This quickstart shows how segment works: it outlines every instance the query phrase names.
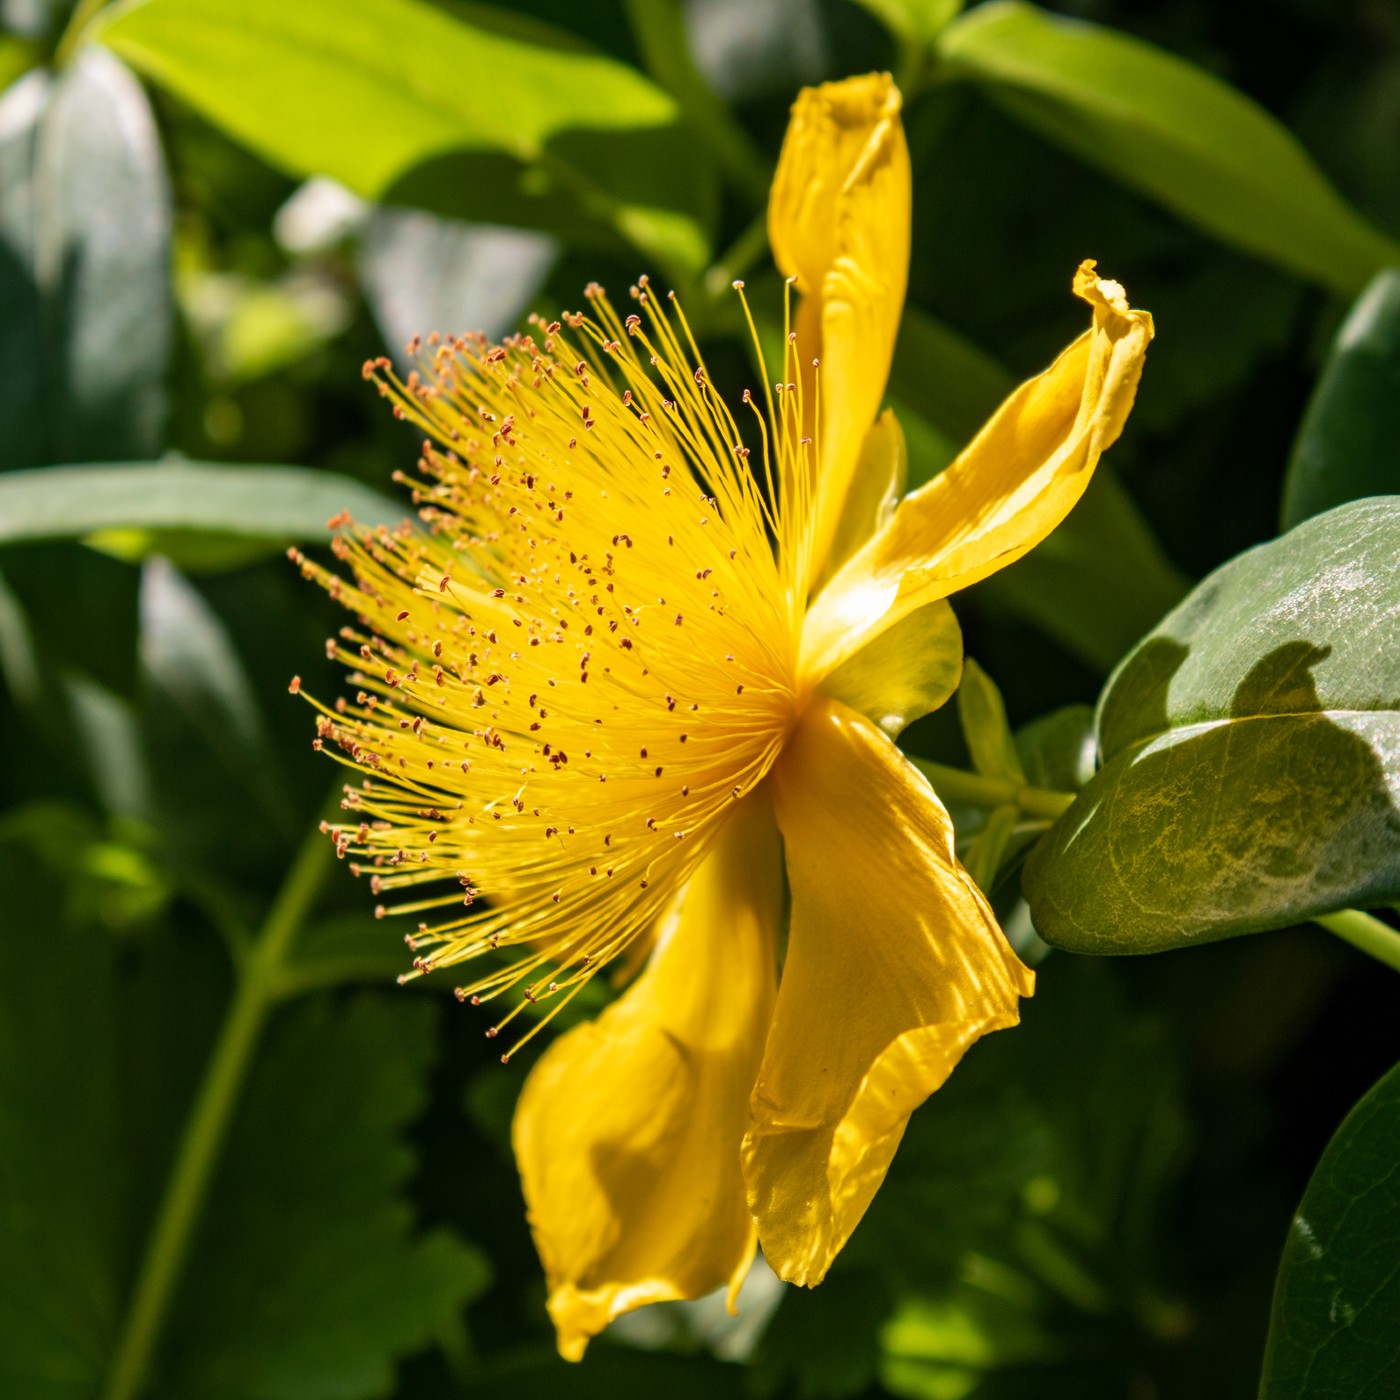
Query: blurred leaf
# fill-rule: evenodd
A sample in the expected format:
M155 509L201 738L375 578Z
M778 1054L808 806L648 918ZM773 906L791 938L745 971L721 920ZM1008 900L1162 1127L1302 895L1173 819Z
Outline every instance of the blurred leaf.
M409 509L359 483L331 472L289 467L247 467L171 461L163 464L79 466L11 473L0 476L0 546L25 541L86 538L95 535L124 558L139 559L158 552L196 568L256 557L236 542L259 541L269 553L292 541L323 541L330 537L327 521L345 509L362 525L396 524L408 515Z
M345 1003L310 1001L282 1014L250 1082L175 1300L152 1394L170 1399L349 1400L386 1393L396 1357L416 1348L486 1281L481 1257L444 1232L416 1233L401 1190L414 1161L403 1141L403 1128L422 1108L435 1008L427 1001L366 996ZM141 1236L167 1171L182 1115L219 1016L217 946L212 940L162 936L147 946L118 947L102 930L54 926L54 887L0 848L0 898L7 937L0 939L0 1392L31 1400L91 1400L98 1390L119 1329ZM34 940L42 933L46 955L33 957Z
M1288 131L1260 107L1208 73L1172 55L1112 30L1055 17L1017 0L993 0L947 26L937 44L949 75L973 79L1011 114L1081 158L1147 194L1218 237L1341 292L1356 293L1382 266L1400 259L1400 245L1370 225L1343 200Z
M450 335L477 329L496 340L515 330L557 257L558 247L552 239L519 230L467 224L414 210L376 209L361 235L358 263L361 285L380 329L394 356L402 358L402 347L413 337L437 330Z
M229 874L247 869L254 854L274 860L297 839L297 821L277 772L254 691L222 622L194 587L166 560L155 556L142 568L139 647L142 678L140 725L154 790L154 808L172 864Z
M1372 495L1400 494L1400 271L1392 269L1379 274L1356 302L1336 338L1299 430L1285 481L1282 518L1284 529L1342 503Z
M745 1369L700 1357L679 1357L620 1348L596 1342L582 1365L569 1363L555 1357L530 1357L492 1365L485 1380L460 1392L464 1400L497 1400L504 1394L515 1400L616 1400L620 1397L664 1397L668 1400L748 1400Z
M875 15L893 32L906 41L923 44L933 40L938 34L963 8L964 0L856 0L865 8Z
M154 813L151 780L135 713L129 701L82 674L71 672L60 677L72 733L84 755L98 796L108 813L149 821Z
M1110 469L1101 465L1081 500L1054 532L1034 551L980 585L981 594L1030 618L1074 655L1105 673L1187 592L1188 582L1166 557L1127 489Z
M325 986L350 981L376 982L388 986L401 974L411 969L412 955L406 948L402 934L367 911L337 914L312 924L299 939L284 974L288 986L315 985ZM491 1080L505 1085L510 1092L512 1108L518 1086L503 1075L487 1072Z
M0 416L5 468L103 457L114 460L148 457L158 452L165 413L164 382L171 345L170 248L171 200L159 139L145 95L131 74L108 53L87 49L57 79L35 72L0 100L0 308L4 333L0 351Z
M524 29L506 13L461 4L449 11L417 0L388 0L350 9L332 0L304 0L290 7L275 0L246 0L233 12L220 0L137 0L118 9L99 26L99 39L273 163L297 175L330 175L367 199L380 199L413 168L453 152L469 152L531 170L533 186L557 187L564 198L671 268L698 271L710 252L703 228L704 168L685 139L674 101L634 70L537 25ZM638 142L662 158L641 183L632 153ZM665 156L689 178L668 178ZM497 222L493 211L475 217Z
M1008 369L952 328L913 307L906 307L902 315L890 381L891 395L907 403L938 430L958 444L968 443L1017 385ZM925 483L911 474L909 490Z
M1034 720L1018 729L1015 734L1015 744L1030 785L1053 791L1072 792L1082 787L1092 778L1096 762L1096 747L1093 709L1086 705L1070 705Z
M759 97L777 95L787 100L798 87L819 82L829 71L829 45L818 0L769 0L758 6L747 0L685 0L685 25L693 62L713 91L730 102L746 102Z
M1028 860L1025 886L1038 931L1055 946L1098 954L1147 952L1287 925L1351 905L1374 905L1400 898L1400 655L1391 640L1400 598L1400 498L1358 501L1306 522L1281 539L1246 552L1211 575L1123 662L1100 699L1096 728L1103 767Z
M962 680L957 693L958 712L964 738L975 770L983 775L1010 779L1023 784L1026 778L1008 722L1001 694L993 681L975 661L969 658L964 664Z
M1259 1400L1331 1400L1335 1397L1376 1400L1393 1392L1400 1374L1395 1341L1400 1332L1400 1200L1400 1069L1397 1065L1353 1109L1330 1142L1309 1183L1290 1230L1280 1265Z

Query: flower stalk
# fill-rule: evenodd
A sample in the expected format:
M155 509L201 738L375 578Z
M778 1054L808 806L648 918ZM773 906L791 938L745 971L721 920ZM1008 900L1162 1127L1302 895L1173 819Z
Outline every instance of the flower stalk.
M1400 932L1373 915L1356 909L1344 909L1334 913L1317 916L1314 922L1391 968L1400 971Z
M946 801L965 803L990 809L1012 806L1028 817L1055 821L1073 802L1076 794L1017 784L1012 780L984 775L919 759L912 759L913 764L930 780L939 796Z

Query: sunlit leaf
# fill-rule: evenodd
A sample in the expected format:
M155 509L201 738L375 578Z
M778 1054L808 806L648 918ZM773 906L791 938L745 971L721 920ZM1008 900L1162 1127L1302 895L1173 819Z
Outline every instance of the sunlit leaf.
M244 467L183 462L165 464L81 466L11 473L0 476L0 544L98 536L128 559L160 552L181 563L191 555L196 568L217 559L231 541L254 541L269 551L289 542L329 539L328 520L347 509L358 523L395 524L406 517L408 509L354 481L328 472L289 467ZM229 558L244 563L249 551L234 549Z
M1400 1323L1400 1106L1400 1069L1397 1065L1370 1090L1343 1122L1319 1162L1292 1222L1279 1271L1259 1400L1329 1400L1342 1396L1380 1400L1400 1383L1396 1338Z
M1102 767L1028 861L1025 886L1038 931L1054 945L1092 954L1149 952L1294 923L1351 905L1375 905L1400 897L1400 652L1392 641L1400 596L1400 499L1382 496L1340 507L1240 556L1212 574L1134 650L1111 679L1099 704L1097 734Z
M120 7L98 28L101 41L277 166L297 175L329 175L368 199L381 199L416 166L461 152L506 162L480 192L518 184L525 204L544 190L673 267L699 269L708 253L701 206L709 185L683 134L674 100L638 72L573 40L483 7L444 8L415 0L376 0L375 5L346 7L335 0L246 0L233 10L219 0L138 0ZM675 178L662 163L639 169L641 156L668 158L690 178ZM515 223L485 209L474 217ZM530 176L503 179L509 166Z
M947 74L972 79L1011 114L1076 155L1151 196L1219 238L1337 290L1354 294L1380 268L1400 259L1400 245L1368 223L1344 201L1289 132L1261 108L1211 74L1168 53L1109 29L1053 16L1019 0L993 0L949 24L937 39Z
M1400 493L1400 283L1400 272L1392 269L1379 274L1356 303L1338 333L1295 442L1284 489L1283 522L1285 529L1332 507L1365 496Z

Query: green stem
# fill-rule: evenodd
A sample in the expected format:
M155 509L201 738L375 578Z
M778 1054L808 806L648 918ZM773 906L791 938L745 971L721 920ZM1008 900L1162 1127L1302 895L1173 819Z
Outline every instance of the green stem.
M1058 818L1075 800L1075 794L1021 785L1007 779L995 778L914 758L914 763L930 780L940 797L988 808L1012 805L1028 816L1051 820Z
M1371 914L1356 909L1346 909L1330 914L1317 916L1314 921L1334 934L1391 968L1400 971L1400 932Z
M293 940L314 903L332 863L333 844L316 829L303 844L254 943L238 967L235 991L185 1128L153 1226L103 1395L103 1400L136 1400L143 1390L171 1296L186 1257L194 1229L267 1017L277 998L283 963Z
M754 218L739 236L705 273L704 287L710 298L717 298L730 289L734 281L743 277L750 267L768 251L767 211L763 210Z
M54 67L63 67L76 51L84 32L105 4L107 0L79 0L73 11L56 47L54 58Z
M676 99L689 123L705 138L721 165L736 185L766 206L772 168L731 112L708 85L691 59L682 10L678 0L625 0L630 24L648 71Z

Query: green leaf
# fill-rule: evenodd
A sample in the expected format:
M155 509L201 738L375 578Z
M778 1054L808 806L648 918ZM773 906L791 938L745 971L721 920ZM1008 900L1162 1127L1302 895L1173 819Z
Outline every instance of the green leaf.
M327 521L347 509L358 523L393 525L407 517L410 508L336 473L291 467L246 467L183 462L164 464L77 466L9 473L0 477L0 546L28 541L92 538L129 560L159 553L196 568L240 563L294 541L321 541L330 537Z
M1086 705L1070 705L1054 711L1023 726L1015 732L1015 744L1030 785L1051 791L1072 792L1081 788L1092 778L1096 760L1096 746L1093 709Z
M1352 1110L1333 1137L1314 1172L1288 1233L1278 1277L1259 1400L1383 1400L1400 1386L1400 1360L1395 1343L1400 1333L1400 1090L1399 1065L1384 1076Z
M938 39L947 74L973 80L1013 116L1076 155L1153 198L1215 236L1343 293L1356 293L1381 267L1400 260L1400 245L1368 223L1344 201L1289 132L1255 103L1190 63L1113 30L1055 17L1019 0L993 0L950 24Z
M280 1014L246 1090L174 1301L151 1395L168 1400L273 1400L292 1395L314 1400L352 1400L388 1392L396 1358L421 1346L485 1282L485 1265L476 1253L443 1231L417 1232L402 1192L414 1162L403 1132L424 1104L436 1008L428 999L364 995L349 1001L310 1000ZM6 936L0 939L0 1392L35 1400L91 1400L99 1391L124 1315L132 1270L220 1012L222 954L211 938L161 935L122 947L101 929L55 923L62 894L0 846L0 899Z
M1029 618L1073 654L1102 673L1111 669L1148 629L1181 600L1190 584L1167 558L1134 501L1113 471L1101 465L1081 500L1054 532L1031 553L980 585L982 596Z
M671 269L700 270L709 256L704 204L713 186L684 133L674 101L635 70L534 24L524 29L507 16L483 7L457 6L451 11L417 0L387 0L349 8L332 0L246 0L233 10L219 0L134 0L98 24L99 39L269 161L296 175L328 174L364 197L381 200L416 167L459 153L490 165L492 177L469 186L477 206L469 218L514 223L488 204L501 191L515 191L522 206L545 197L554 218L571 209L615 231Z
M170 273L171 197L158 135L145 93L126 68L108 53L86 50L57 78L34 72L0 98L0 349L0 467L22 467L44 462L147 458L159 451L165 412L165 378L172 340Z
M410 1210L399 1194L414 1161L400 1134L423 1107L437 1007L425 1000L363 995L342 1005L318 998L285 1015L256 1071L214 1187L188 1275L171 1318L155 1396L176 1400L195 1395L212 1400L295 1395L331 1399L385 1394L393 1383L393 1358L420 1346L489 1280L485 1260L443 1230L414 1238Z
M861 5L875 15L895 34L908 43L928 43L963 8L964 0L857 0Z
M223 623L198 591L166 560L157 556L146 563L141 578L139 652L142 680L139 713L144 750L150 766L156 816L171 863L210 874L217 868L225 879L242 870L260 871L296 842L299 824L273 759L265 725L253 688Z
M1024 785L1026 778L1010 728L1001 694L994 682L975 661L967 659L957 697L962 732L976 771L986 776L1006 778Z
M1049 943L1083 953L1140 953L1287 925L1346 907L1375 905L1400 898L1400 652L1392 643L1400 598L1400 499L1386 496L1353 503L1307 522L1275 542L1248 551L1212 574L1133 651L1107 684L1096 717L1102 767L1028 861L1025 886L1037 930Z
M1282 515L1285 529L1341 503L1367 496L1400 493L1400 418L1395 411L1400 392L1400 271L1392 269L1379 273L1354 305L1335 340L1296 439L1285 482Z

